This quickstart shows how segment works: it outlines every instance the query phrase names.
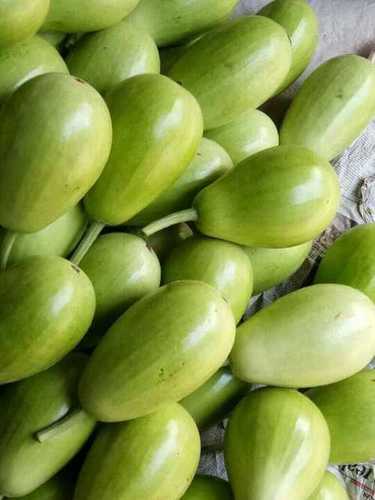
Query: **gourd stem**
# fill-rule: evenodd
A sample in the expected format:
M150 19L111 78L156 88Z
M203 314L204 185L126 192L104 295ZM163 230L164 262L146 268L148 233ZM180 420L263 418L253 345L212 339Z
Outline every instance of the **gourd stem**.
M198 217L197 211L192 208L173 213L167 216L149 224L143 228L143 232L146 236L150 236L155 233L174 225L185 222L189 222L196 221Z
M1 245L0 254L0 267L1 271L6 269L11 252L17 236L17 233L12 231L7 230L5 234Z
M40 430L35 433L35 439L41 443L59 436L71 428L80 417L83 412L84 411L80 408L69 411L65 416L48 426Z
M368 60L369 58L369 61L373 64L375 64L375 49L373 49L370 54Z
M105 224L99 222L93 221L88 227L82 239L70 259L72 263L78 265L96 240L101 232L104 228Z

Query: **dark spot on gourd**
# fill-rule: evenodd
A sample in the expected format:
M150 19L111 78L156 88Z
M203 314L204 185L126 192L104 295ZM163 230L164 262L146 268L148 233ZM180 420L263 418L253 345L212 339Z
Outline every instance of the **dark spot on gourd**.
M337 313L339 314L336 314L334 319L337 320L335 319L340 319L342 315L342 313Z
M163 379L164 377L164 368L160 368L159 373L159 378Z
M75 80L79 83L84 84L86 84L86 82L80 78L76 77L75 76Z
M78 275L81 271L78 266L74 265L76 264L71 264L72 269L73 269Z
M339 92L336 97L340 100L344 98L344 96L343 92Z

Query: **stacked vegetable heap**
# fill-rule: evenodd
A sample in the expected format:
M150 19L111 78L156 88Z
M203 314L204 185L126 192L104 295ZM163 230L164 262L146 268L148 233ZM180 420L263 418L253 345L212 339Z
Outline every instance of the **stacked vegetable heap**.
M339 239L324 257L313 284L288 295L242 321L251 296L282 282L301 266L314 241L334 219L340 199L338 179L330 161L350 145L375 115L375 68L370 60L350 54L330 59L309 76L296 95L278 130L269 117L257 108L295 81L311 60L319 37L316 17L306 0L275 0L256 15L229 20L237 0L0 0L0 222L1 226L0 321L0 496L43 500L225 500L295 500L348 498L340 482L326 470L328 464L362 463L375 457L375 375L366 367L375 354L375 225L358 226ZM200 431L230 415L225 438L225 459L230 482L196 474L201 451ZM251 392L252 383L269 386Z

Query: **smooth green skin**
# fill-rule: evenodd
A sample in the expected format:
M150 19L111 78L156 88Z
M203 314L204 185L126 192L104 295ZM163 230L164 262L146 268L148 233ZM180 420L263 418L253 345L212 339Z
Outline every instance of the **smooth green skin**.
M102 427L87 457L79 477L74 500L133 500L137 499L158 500L179 500L191 482L198 465L200 454L200 437L196 425L188 413L179 404L171 403L151 415L131 421Z
M100 329L103 334L119 316L134 303L145 295L159 289L161 277L161 268L157 257L153 251L142 238L131 234L119 233L111 233L99 237L82 260L80 266L90 279L94 287L96 296L96 309L94 319L94 329Z
M61 359L77 345L90 326L95 310L95 295L93 287L87 276L63 257L33 257L0 273L0 385L28 377L48 368Z
M118 23L132 11L137 5L140 0L50 0L50 8L46 19L43 25L43 31L57 31L69 33L98 31L112 26Z
M0 48L8 47L30 37L36 33L44 21L48 11L50 2L49 0L17 0L0 0Z
M73 456L77 453L94 429L95 423L92 417L82 412L79 419L74 422L71 427L61 434L53 437L41 443L35 439L34 434L38 431L60 419L77 405L77 383L86 363L86 356L73 352L62 361L48 370L22 381L4 388L0 396L2 410L0 418L0 493L6 496L15 497L27 495L46 482L68 463Z
M18 234L11 251L7 265L17 264L30 257L39 256L58 256L65 257L69 255L76 245L82 235L87 224L87 219L81 207L78 205L71 209L58 219L43 229L35 233L28 233ZM5 231L0 231L0 242L6 233Z
M47 32L39 32L38 35L42 38L49 42L49 43L55 47L58 47L67 35L65 33L54 31L49 31Z
M194 198L200 190L208 185L229 171L233 168L233 163L227 152L217 143L209 139L203 138L199 146L196 156L179 178L153 202L129 221L129 224L143 226L151 222L167 215L173 212L191 207Z
M312 242L308 242L297 246L277 249L271 248L263 248L243 247L243 249L248 256L252 265L253 273L253 295L258 294L275 286L281 283L298 270L308 256L312 246Z
M30 494L25 496L19 497L22 500L71 500L73 496L74 490L74 485L63 477L59 475L54 477Z
M0 50L0 102L5 100L9 96L20 86L27 81L39 75L52 72L61 73L69 73L64 61L55 48L49 43L38 36L35 36L22 42Z
M253 274L251 264L247 256L241 247L229 242L204 237L194 236L184 241L174 249L164 263L162 271L162 280L164 284L180 280L195 280L205 282L217 289L232 309L236 324L240 321L248 305L253 289Z
M303 84L293 101L284 119L280 132L280 138L281 144L297 144L307 147L329 160L333 159L347 148L361 133L373 118L375 106L375 66L368 59L355 55L344 55L327 61L311 74Z
M181 500L233 500L233 496L229 484L225 481L219 478L211 476L196 476L193 480L189 488Z
M219 369L208 381L187 397L180 401L180 404L191 414L199 429L205 429L215 424L220 421L228 415L240 400L249 390L250 386L246 383L234 377L229 368L224 368Z
M124 21L114 26L102 31L84 36L74 45L66 60L70 73L83 79L95 87L100 93L104 94L121 82L137 74L160 72L160 60L157 47L152 39L148 34L138 30L128 22Z
M375 407L375 381L374 371L367 369L345 380L331 385L310 390L307 394L320 409L325 417L329 426L332 439L330 462L337 464L350 464L367 462L375 458L375 431L373 423L373 418Z
M234 375L243 380L260 384L302 388L330 384L351 376L365 367L373 358L375 351L375 307L371 300L361 292L343 285L326 284L306 287L281 298L246 321L237 329L235 345L231 353L231 367Z
M227 175L202 190L195 199L193 205L198 214L197 227L199 231L206 235L253 247L282 248L302 244L315 238L328 226L335 216L340 197L340 190L337 175L330 164L307 149L296 146L284 146L265 150L243 161Z
M169 72L170 77L179 82L195 96L201 106L204 118L205 129L217 128L237 118L244 112L251 108L257 108L273 95L286 76L291 64L291 46L285 30L271 19L259 16L246 16L227 23L206 35L188 48Z
M342 483L338 480L334 474L330 472L326 472L320 485L317 491L313 495L309 497L309 500L350 500L347 492Z
M82 406L99 420L108 422L128 420L151 413L166 403L181 400L208 380L224 363L233 345L235 332L235 322L229 306L214 288L204 283L193 281L179 281L164 286L157 291L145 297L130 307L108 331L94 352L80 382L79 393Z
M0 155L2 159L0 166L0 224L7 229L18 232L36 232L50 224L79 202L101 174L110 152L112 132L110 115L103 99L93 88L84 82L66 74L51 73L36 77L22 85L3 105L0 115Z
M236 500L268 500L272 499L285 500L307 500L320 483L328 462L330 446L330 439L328 427L320 411L307 397L293 390L268 388L254 391L241 401L230 418L226 431L224 453L227 470Z
M232 159L234 164L236 165L245 159L263 150L271 148L279 145L279 137L277 128L271 119L264 112L254 109L250 109L242 114L236 119L220 127L210 130L205 133L206 137L215 141L221 145L228 153Z
M193 235L193 232L190 227L186 224L183 223L172 226L161 231L157 232L152 235L148 237L147 242L149 246L153 249L158 257L160 262L163 263L170 253L173 248L174 248L183 241Z
M92 219L111 225L118 225L126 222L151 203L179 177L188 166L196 153L202 137L202 117L200 109L194 97L177 84L164 76L152 74L135 76L123 82L106 96L112 118L114 138L111 155L102 175L85 199L85 208Z
M336 240L326 253L320 265L315 279L315 283L337 283L347 285L358 289L364 293L375 302L375 256L374 252L375 244L375 224L366 224L357 226L344 234Z
M302 74L309 64L316 50L319 39L319 26L317 17L313 9L306 0L275 0L262 9L258 14L270 18L281 25L286 31L290 40L292 49L292 63L288 74L280 87L277 92L282 92Z
M176 44L196 34L206 31L227 19L238 2L238 0L141 0L137 7L129 17L129 21L136 27L149 33L156 42L159 47Z

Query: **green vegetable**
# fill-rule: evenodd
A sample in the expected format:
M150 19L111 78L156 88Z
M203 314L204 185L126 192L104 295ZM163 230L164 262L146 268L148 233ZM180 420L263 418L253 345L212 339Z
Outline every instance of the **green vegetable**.
M232 169L233 163L227 152L217 143L209 139L203 138L194 159L176 181L167 189L153 202L127 223L141 226L175 211L189 208L196 194L203 188Z
M332 443L330 461L336 464L350 464L368 462L374 458L375 440L375 430L373 424L373 417L375 409L375 371L367 369L345 380L331 385L310 390L307 394L321 410L328 424L330 430Z
M13 93L17 88L28 80L45 73L55 72L60 73L67 73L68 71L63 59L53 46L49 43L38 36L35 36L15 45L5 48L0 51L0 102L3 101Z
M231 365L234 375L245 381L264 384L302 388L329 384L347 378L364 368L371 360L375 353L375 307L371 300L360 292L347 286L328 284L307 287L283 297L251 317L237 329L235 345L231 353Z
M319 35L319 31L318 20L314 11L306 0L275 0L264 7L259 13L259 15L269 17L281 25L286 31L291 42L292 52L292 64L288 74L284 81L278 90L279 93L284 90L300 76L309 64L315 52L318 43Z
M53 222L69 209L78 203L97 179L103 170L111 148L111 120L106 106L101 96L89 85L69 75L54 73L37 76L23 85L3 105L0 116L0 155L2 159L0 166L0 224L11 231L18 232L34 232L42 229Z
M249 390L250 386L246 383L234 377L229 368L220 368L208 381L191 394L179 402L191 415L200 429L204 429L220 421L227 416L240 400Z
M225 361L233 345L235 330L234 318L228 305L215 289L204 283L193 281L178 281L165 286L143 298L128 309L110 329L95 350L83 375L80 385L80 399L84 408L99 420L112 422L133 419L152 412L168 402L180 400L195 390L212 376Z
M307 499L319 485L328 462L330 445L330 438L327 425L321 413L309 399L296 391L284 389L261 389L249 394L237 407L229 421L225 437L225 459L230 480L236 500L254 499L259 500L281 499L296 500Z
M236 165L245 159L263 150L271 148L279 144L279 138L277 129L272 120L264 112L254 109L250 109L242 114L236 119L220 127L210 130L205 133L206 137L214 140L224 147Z
M179 500L191 482L198 465L200 453L200 437L194 421L179 404L170 403L151 415L125 423L103 426L100 431L86 459L79 478L74 500L133 500L137 499L158 500Z
M87 219L80 205L76 205L55 221L40 231L33 233L18 234L9 256L9 264L17 264L30 257L37 256L58 256L65 257L69 255L80 239L87 224ZM0 240L6 236L6 231L0 231Z
M232 500L233 498L229 484L225 481L216 477L210 476L196 476L193 480L188 490L182 498L182 500Z
M27 39L36 33L42 24L48 12L50 1L48 0L22 0L0 0L0 48L7 47Z
M189 238L173 249L163 266L163 282L168 283L179 280L195 280L205 282L214 287L220 292L231 308L237 324L244 314L251 296L253 287L253 275L251 265L248 258L242 248L230 242L197 236Z
M156 45L149 35L138 30L125 21L105 30L84 36L73 47L67 58L67 64L71 73L85 80L92 85L101 93L105 93L121 82L134 75L145 73L160 73L160 62L159 55Z
M358 289L375 301L375 255L374 250L375 246L375 224L366 224L357 226L344 234L329 248L320 265L315 280L316 283L338 283L350 286Z
M69 33L97 31L107 28L118 23L135 8L140 0L50 0L50 8L46 19L43 25L43 31L60 31Z
M95 421L83 411L77 413L65 430L41 442L37 438L36 433L45 427L59 420L77 405L76 387L81 373L86 363L86 356L74 352L62 361L48 370L20 382L4 387L0 394L1 407L0 422L0 494L12 497L17 497L29 494L46 482L68 463L79 450L88 438L95 426Z
M88 329L93 318L95 307L95 296L93 286L85 274L68 261L59 257L32 257L0 273L0 385L25 378L48 368L61 359L77 345Z
M375 66L368 60L356 55L344 55L329 60L312 73L303 84L293 101L284 119L280 133L281 144L298 144L309 148L318 154L331 160L346 149L361 133L373 118L375 109Z
M312 242L308 242L300 245L287 248L265 248L243 247L244 251L248 256L252 265L254 281L254 289L253 294L256 295L281 283L298 270L309 254L312 246Z
M313 495L309 497L309 500L350 500L346 489L340 481L336 477L332 472L326 472L320 485Z
M195 34L206 31L225 20L229 17L238 0L141 0L137 7L132 13L129 18L129 22L133 23L136 28L148 32L155 40L158 46L172 45L188 38Z
M311 240L329 225L335 215L340 195L338 179L334 170L328 162L305 148L293 146L284 146L265 150L243 161L227 174L202 190L193 201L193 208L172 214L143 228L144 234L149 235L176 223L194 220L199 231L205 235L234 242L245 246L283 248L298 245Z
M135 235L120 233L102 235L94 244L83 259L80 266L90 279L94 287L96 296L96 309L94 319L94 329L103 334L119 316L135 302L158 288L160 284L161 274L160 264L153 250L149 248L144 240Z
M291 60L291 46L285 30L272 20L259 16L246 16L227 23L207 34L187 49L169 71L169 76L180 83L196 97L203 111L205 129L216 128L238 118L240 114L252 108L256 108L270 98L284 80L290 68Z

